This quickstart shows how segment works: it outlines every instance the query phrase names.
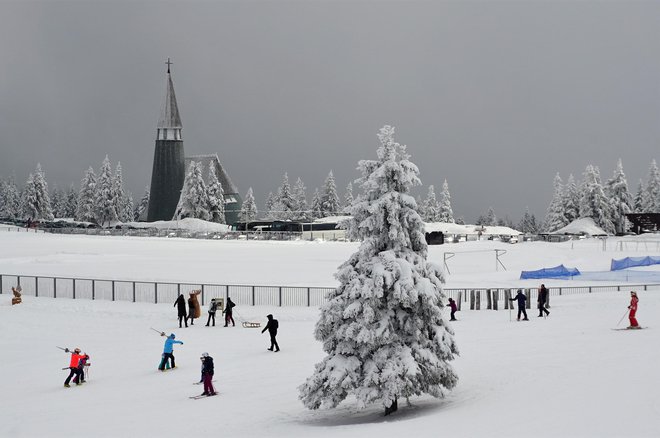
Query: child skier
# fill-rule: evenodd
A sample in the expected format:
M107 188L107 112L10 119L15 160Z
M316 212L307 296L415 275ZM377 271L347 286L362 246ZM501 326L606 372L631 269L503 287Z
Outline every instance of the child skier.
M204 389L202 396L212 396L217 394L212 384L212 381L214 373L214 366L213 359L207 352L203 352L201 357L202 363L202 375L203 379Z
M64 387L70 387L69 383L72 377L76 376L74 382L78 385L82 383L79 378L80 377L82 368L80 366L80 361L85 355L81 354L81 350L79 348L75 348L71 354L70 364L68 368L70 369L70 373L66 379L64 383ZM67 348L63 349L67 354L71 351Z
M455 301L453 298L449 298L449 304L445 305L449 307L450 307L451 310L450 321L456 321L455 314L457 310L457 305Z
M175 368L175 359L173 353L173 344L179 344L183 345L183 342L175 340L175 334L171 333L167 338L164 344L164 348L161 362L158 369L161 371L165 371L165 366L169 358L170 364L172 369ZM161 336L165 336L165 333L161 333Z
M636 312L638 308L638 304L639 300L635 291L631 291L631 302L627 309L630 309L629 316L630 325L627 329L639 329L641 328L638 323L636 319Z

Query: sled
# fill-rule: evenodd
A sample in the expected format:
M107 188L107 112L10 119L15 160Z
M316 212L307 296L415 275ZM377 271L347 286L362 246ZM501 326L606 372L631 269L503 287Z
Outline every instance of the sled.
M243 320L242 325L244 328L260 328L261 324L258 322L253 322L244 321Z

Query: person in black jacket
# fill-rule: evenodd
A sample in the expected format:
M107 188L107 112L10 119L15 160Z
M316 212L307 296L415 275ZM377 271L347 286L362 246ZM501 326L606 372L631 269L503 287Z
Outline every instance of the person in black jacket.
M523 320L528 321L528 317L525 309L526 299L527 299L525 295L522 290L523 289L518 289L517 294L515 297L510 299L510 301L517 301L518 305L518 312L517 319L519 322L521 318L521 314L525 315Z
M188 327L187 320L186 307L186 303L184 298L183 295L179 295L176 300L173 307L177 307L178 313L178 315L179 327L182 328L182 321L185 322L185 327Z
M224 327L227 327L229 322L231 322L233 327L235 324L233 317L233 312L232 308L236 306L234 302L233 301L232 302L230 297L227 297L227 303L223 313L225 313L225 323Z
M267 315L268 322L262 331L263 334L267 329L270 335L271 345L267 350L278 352L280 351L276 338L278 327L278 320L274 319L272 314Z
M548 298L549 290L544 286L546 285L542 284L538 291L538 297L537 301L538 305L539 313L538 317L542 317L544 312L549 316L549 312L546 307L546 303Z
M204 352L201 357L202 363L202 375L204 387L204 392L200 395L208 396L212 396L217 394L212 384L212 381L214 373L214 366L213 359L208 353Z

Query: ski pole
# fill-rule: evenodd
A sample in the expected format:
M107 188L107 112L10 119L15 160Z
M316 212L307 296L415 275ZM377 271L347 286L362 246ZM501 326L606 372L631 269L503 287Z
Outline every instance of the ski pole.
M627 313L628 315L628 310L627 309L617 324L617 328L625 317Z
M150 327L151 330L155 331L161 335L162 336L166 335L165 334L164 332L153 328L154 327Z
M67 348L65 348L57 346L55 347L64 351L67 352L68 352L69 349Z

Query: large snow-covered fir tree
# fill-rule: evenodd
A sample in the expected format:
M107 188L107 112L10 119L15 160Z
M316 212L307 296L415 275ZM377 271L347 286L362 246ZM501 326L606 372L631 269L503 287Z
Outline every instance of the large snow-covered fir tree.
M314 219L322 218L323 215L320 191L316 188L312 198L311 207L310 206L311 212L311 218Z
M134 209L133 218L134 221L139 221L142 215L146 215L148 208L150 197L150 187L146 185L145 191L142 197L139 202Z
M528 207L526 207L525 212L518 226L518 230L526 234L536 234L538 231L535 215L531 214Z
M633 200L628 188L627 182L623 168L621 159L619 159L612 178L606 182L606 192L610 202L610 206L611 220L614 226L615 232L621 234L627 230L628 226L626 215L632 211Z
M553 185L553 197L548 207L543 227L544 231L549 232L553 232L567 225L568 223L566 219L564 199L564 189L560 175L557 173L554 178Z
M568 224L579 218L579 214L580 192L576 183L574 176L570 174L564 187L563 199L565 222Z
M653 159L649 168L646 186L646 192L644 210L645 213L660 213L660 172L658 169L655 159Z
M253 191L252 187L250 187L242 204L240 215L240 222L246 222L254 221L257 217L258 212L256 203L254 198Z
M455 222L453 214L453 210L451 204L451 197L448 185L446 178L443 183L442 190L440 195L439 206L439 222L453 223Z
M276 218L276 212L273 210L278 207L277 206L277 201L275 196L273 192L269 192L266 199L264 209L267 218L274 219Z
M21 197L13 177L10 177L3 185L3 201L1 206L0 204L0 217L5 218L10 218L14 219L21 216Z
M633 199L633 213L643 213L645 204L646 194L642 179L640 179L638 185L636 193Z
M50 197L48 187L45 176L40 164L38 163L34 174L30 174L23 195L23 211L24 217L36 220L53 220L54 216L52 212Z
M205 220L209 220L209 204L207 188L202 175L201 164L191 161L185 178L178 205L175 212L174 219L176 220L186 218L195 218Z
M352 182L349 182L346 188L346 190L344 196L343 206L342 210L342 214L347 214L354 201Z
M109 158L106 156L102 163L96 185L95 200L95 212L96 222L102 227L118 220L116 198L116 194L113 175Z
M297 216L296 209L297 211L296 203L293 196L288 178L288 173L285 172L281 185L278 189L277 193L275 196L275 202L273 206L273 218L281 220L291 220Z
M424 201L423 208L421 209L423 213L422 218L425 222L435 222L439 221L440 213L439 207L434 189L434 185L429 185L426 198Z
M493 207L489 207L489 208L484 218L483 224L481 225L490 226L496 226L497 224L497 217L494 211Z
M615 234L614 226L610 219L611 216L609 200L605 194L602 186L598 167L591 165L587 165L584 173L584 177L582 187L582 194L580 204L580 218L590 217L594 220L595 224L608 234Z
M412 187L420 184L417 167L410 161L405 147L395 142L393 127L385 126L379 132L380 147L377 152L378 159L358 162L363 177L359 180L363 192L353 205L347 231L351 239L362 241L358 251L340 266L336 276L340 284L328 297L328 302L322 306L320 318L315 327L315 338L322 342L327 355L315 368L314 374L300 387L300 398L306 407L314 410L322 405L335 407L349 395L354 395L360 408L373 404L382 404L387 415L396 410L398 399L424 393L441 398L457 384L458 377L449 363L458 353L452 331L441 311L445 297L442 289L443 277L439 266L428 262L423 222L416 210L416 202L409 192Z
M77 207L78 193L73 183L71 183L65 195L66 199L65 206L65 216L63 217L70 218L75 218Z
M292 219L307 221L311 217L306 197L306 187L304 183L299 176L293 188L292 194L294 203L294 213Z
M209 207L209 221L222 224L226 224L225 211L225 204L223 187L216 174L215 165L209 166L208 187L207 187Z
M97 180L96 175L91 165L86 172L81 182L77 200L77 207L75 217L76 221L91 222L96 222L95 205L95 197Z
M324 217L337 215L341 214L341 210L339 198L336 187L335 178L331 169L325 181L322 195L321 196L321 210Z

